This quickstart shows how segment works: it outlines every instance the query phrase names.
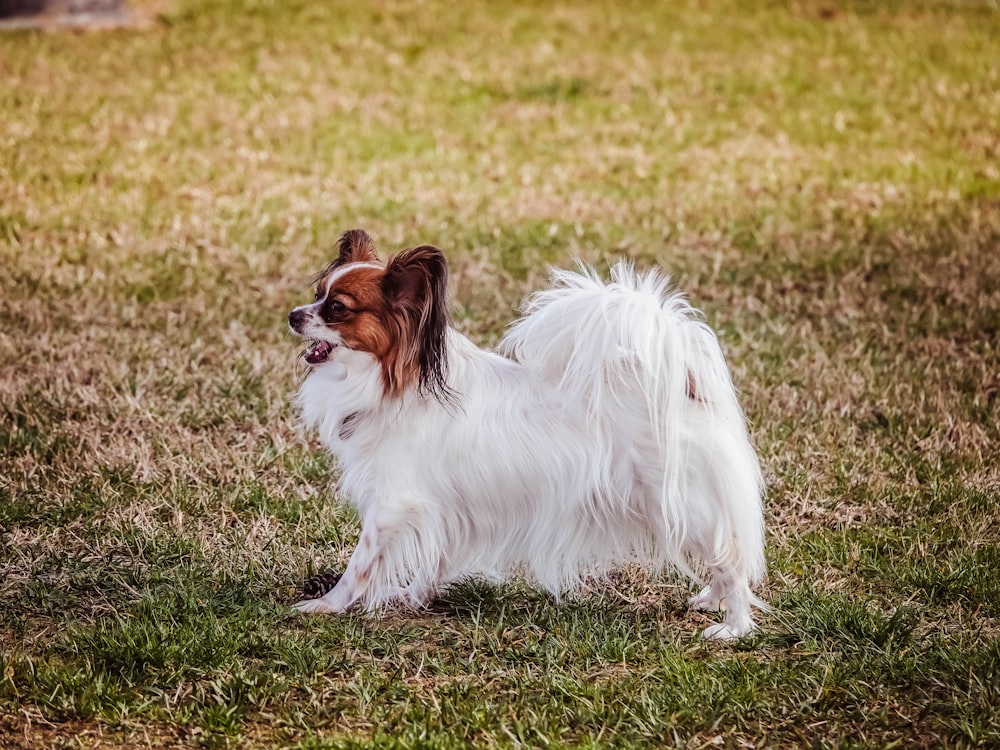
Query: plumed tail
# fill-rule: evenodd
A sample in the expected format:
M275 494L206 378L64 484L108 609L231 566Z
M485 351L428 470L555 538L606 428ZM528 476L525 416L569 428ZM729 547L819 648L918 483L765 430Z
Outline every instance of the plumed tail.
M693 551L710 565L740 569L751 583L761 580L764 570L760 472L726 363L716 336L679 292L671 289L668 278L654 271L640 273L625 262L613 266L609 282L602 281L594 270L582 266L578 272L554 271L550 288L535 294L499 346L501 351L586 406L592 435L624 435L634 439L634 446L613 445L596 437L607 469L606 486L613 494L615 466L630 459L658 501L663 518L662 551L669 561L694 578L690 563ZM700 471L708 477L691 477Z

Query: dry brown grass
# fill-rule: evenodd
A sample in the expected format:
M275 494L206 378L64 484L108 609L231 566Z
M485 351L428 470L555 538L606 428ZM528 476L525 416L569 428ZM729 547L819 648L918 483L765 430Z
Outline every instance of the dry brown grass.
M997 503L1000 432L1000 139L1000 18L988 3L835 4L701 3L458 6L397 0L374 7L269 3L156 6L161 20L139 33L0 36L0 515L1 744L113 746L397 742L541 743L908 744L996 742ZM552 265L631 258L668 269L721 333L768 475L771 576L763 593L777 608L758 643L724 653L684 639L702 623L681 610L683 585L629 571L558 607L535 592L470 585L450 594L430 613L307 623L286 617L292 589L308 572L344 563L356 533L353 517L330 502L336 470L294 419L297 345L283 323L344 228L365 225L386 251L433 241L449 256L456 325L488 346Z

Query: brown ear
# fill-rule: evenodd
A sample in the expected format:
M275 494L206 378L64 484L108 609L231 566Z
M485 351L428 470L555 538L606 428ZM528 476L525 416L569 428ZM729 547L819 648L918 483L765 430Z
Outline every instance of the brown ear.
M419 388L422 393L429 394L443 402L451 400L455 396L447 384L447 335L449 320L446 294L448 274L447 262L441 250L433 246L426 245L403 251L389 262L384 276L383 290L400 319L405 321L404 346L419 368Z
M353 229L343 233L339 239L337 248L339 252L338 258L331 265L331 269L348 263L361 262L370 262L378 260L372 238L363 229Z

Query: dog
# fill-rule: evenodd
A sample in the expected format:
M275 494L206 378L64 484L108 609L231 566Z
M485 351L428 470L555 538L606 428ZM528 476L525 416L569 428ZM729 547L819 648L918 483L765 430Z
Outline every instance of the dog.
M448 267L443 251L431 245L409 248L383 263L368 233L355 229L340 236L337 256L315 279L315 299L288 314L290 330L308 341L302 356L310 369L297 396L302 418L340 462L340 492L356 507L362 524L359 542L341 578L324 596L294 604L299 612L342 613L355 606L371 609L394 602L422 608L447 584L471 577L501 580L520 573L557 596L588 579L636 562L656 570L669 564L705 587L687 603L698 610L725 610L724 621L704 629L706 639L736 639L754 630L751 607L767 608L751 591L765 572L762 474L717 336L663 274L617 263L604 283L592 268L552 272L551 287L534 295L493 352L482 350L451 326L447 299Z

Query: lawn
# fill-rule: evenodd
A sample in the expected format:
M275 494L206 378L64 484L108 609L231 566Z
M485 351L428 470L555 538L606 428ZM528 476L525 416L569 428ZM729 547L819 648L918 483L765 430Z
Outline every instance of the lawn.
M151 22L138 29L0 35L0 747L302 747L625 746L1000 747L1000 8L992 0L889 1L447 2L443 0L133 2ZM627 258L668 270L721 336L766 471L769 575L760 593L774 607L756 635L733 645L703 642L697 634L717 616L684 611L691 583L630 569L558 602L523 583L457 585L425 611L301 618L289 610L305 577L344 565L358 534L357 518L336 502L336 465L297 424L292 398L304 373L285 313L310 299L309 280L329 259L340 231L364 226L386 252L433 242L449 257L454 322L478 343L491 345L550 267Z

